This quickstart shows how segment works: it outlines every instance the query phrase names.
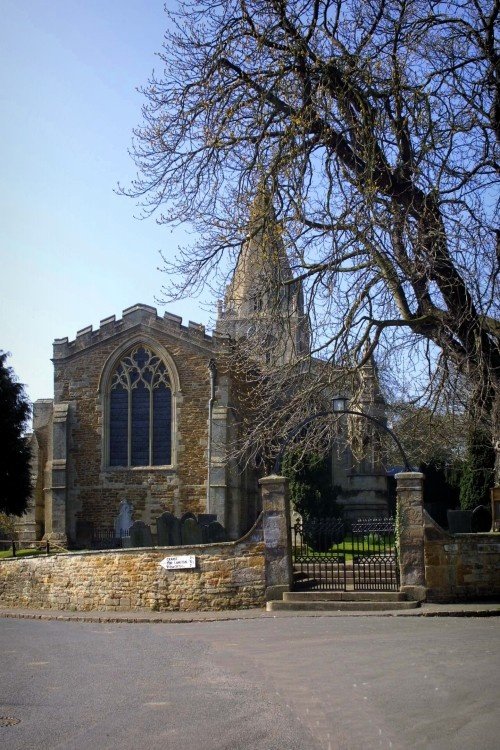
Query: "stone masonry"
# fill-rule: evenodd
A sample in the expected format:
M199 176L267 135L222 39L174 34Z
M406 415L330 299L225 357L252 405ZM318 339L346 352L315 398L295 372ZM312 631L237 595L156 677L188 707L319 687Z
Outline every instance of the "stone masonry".
M151 609L161 611L184 611L237 609L263 606L265 602L265 561L262 537L262 518L249 533L237 542L187 547L152 548L74 553L4 560L0 562L0 606L41 608L63 610L132 610ZM159 564L165 555L196 555L197 569L165 571Z
M397 528L401 591L407 594L410 599L421 601L426 600L426 588L424 558L423 494L423 485L424 475L418 472L404 472L396 475L397 487Z
M34 412L34 473L43 478L36 482L31 514L23 519L19 530L26 541L43 536L61 544L75 540L77 522L81 520L100 526L112 526L121 500L126 499L134 505L134 518L150 524L166 509L175 514L208 512L211 493L217 493L219 518L233 539L242 535L254 522L258 512L256 487L242 494L240 486L244 479L225 458L225 443L229 437L233 385L224 370L225 337L207 335L204 326L190 322L183 327L182 319L169 313L160 318L155 308L145 305L134 305L123 312L121 321L112 316L101 321L99 329L94 331L90 326L79 331L74 341L56 339L54 343L54 401L35 402ZM170 466L110 467L107 461L107 399L110 372L115 362L134 345L150 346L166 363L170 374L173 406L172 461ZM213 433L211 488L207 493L210 380L208 362L216 360L219 373L212 418L218 427Z
M290 590L293 582L292 561L290 506L288 490L288 481L285 477L272 475L261 479L259 483L262 491L263 536L265 545L266 600L281 599L283 592Z
M428 601L438 602L475 600L500 596L500 533L486 533L450 535L431 519L424 510L425 556L425 571Z

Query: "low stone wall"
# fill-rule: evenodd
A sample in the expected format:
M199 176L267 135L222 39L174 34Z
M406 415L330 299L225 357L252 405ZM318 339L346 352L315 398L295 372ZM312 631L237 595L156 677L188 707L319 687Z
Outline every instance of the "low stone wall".
M161 611L183 611L237 609L263 606L265 602L265 559L261 517L250 532L240 540L233 542L185 547L151 548L83 552L4 560L0 562L0 606L56 609L64 610L138 610L146 608ZM196 555L196 568L187 570L164 570L158 563L169 555Z
M424 537L425 575L427 590L427 600L437 602L476 600L480 598L500 596L500 533L486 533L451 535L447 533L424 511Z

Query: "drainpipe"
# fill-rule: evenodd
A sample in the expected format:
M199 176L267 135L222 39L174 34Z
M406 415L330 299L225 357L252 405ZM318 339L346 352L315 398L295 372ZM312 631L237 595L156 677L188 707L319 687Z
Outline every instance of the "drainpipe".
M216 363L214 359L210 359L208 364L210 381L210 396L208 404L208 445L207 458L208 462L207 479L206 510L208 514L210 511L210 496L211 474L212 450L212 415L215 398L215 384L217 373Z

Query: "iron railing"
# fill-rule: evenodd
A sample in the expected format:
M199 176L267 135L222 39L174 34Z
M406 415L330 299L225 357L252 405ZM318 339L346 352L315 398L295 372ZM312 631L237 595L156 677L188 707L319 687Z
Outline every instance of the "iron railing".
M336 518L322 518L295 523L292 529L292 548L295 573L295 588L312 588L322 590L367 590L378 591L399 589L399 579L396 552L394 518L364 519L351 523L345 520Z

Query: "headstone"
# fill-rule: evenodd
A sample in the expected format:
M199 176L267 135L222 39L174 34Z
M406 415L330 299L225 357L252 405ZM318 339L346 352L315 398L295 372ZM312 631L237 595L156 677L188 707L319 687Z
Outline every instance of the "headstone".
M118 540L127 535L130 528L133 522L132 518L133 508L132 504L125 499L120 502L118 515L115 521L114 527L115 529L115 536Z
M210 541L209 534L209 527L210 526L206 525L199 524L199 526L201 530L202 538L202 543L207 545Z
M93 540L94 526L92 522L84 520L77 520L75 530L76 543L78 547L89 549L91 548Z
M152 546L152 536L150 526L144 522L139 520L133 523L130 527L130 546L134 548L137 547L148 547Z
M228 541L228 536L226 531L222 525L218 521L214 521L209 524L208 529L208 541L211 543L215 543L224 542Z
M471 529L472 511L466 510L448 510L447 513L448 526L450 534L467 533L471 533Z
M479 505L472 512L472 531L476 533L482 533L490 531L492 524L492 515L490 510L487 506Z
M183 522L181 518L181 532L182 544L188 546L195 545L203 543L203 535L202 530L195 518L188 517Z
M180 523L182 524L188 519L192 519L196 521L197 521L197 519L195 515L193 513L189 512L185 512L180 518Z
M169 512L165 512L156 519L158 546L177 546L181 545L181 531L179 519Z
M217 515L209 513L199 513L197 519L198 523L201 527L203 543L210 543L209 528L209 524L217 520Z

